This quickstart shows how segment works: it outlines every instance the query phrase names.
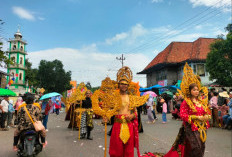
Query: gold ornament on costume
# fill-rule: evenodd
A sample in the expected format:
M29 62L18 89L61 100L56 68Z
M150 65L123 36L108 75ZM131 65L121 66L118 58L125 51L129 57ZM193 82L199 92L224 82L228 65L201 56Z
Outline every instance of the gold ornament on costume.
M119 70L117 74L117 82L120 83L118 82L123 81L123 83L128 84L132 81L133 77L132 72L130 68L126 66L125 66L120 69Z
M67 107L66 110L67 112L71 104L81 103L80 102L80 101L85 100L85 93L87 90L87 89L84 83L82 83L84 82L80 83L76 90L74 90L76 91L69 96L71 97L66 98L66 101L67 105L66 103Z
M184 98L190 108L193 112L197 112L197 111L193 103L190 98L191 92L190 94L189 87L190 85L194 83L196 84L199 90L202 95L199 94L198 100L201 105L202 105L203 109L207 112L208 104L208 92L207 88L202 86L200 81L196 75L193 72L192 68L186 63L184 67L184 75L180 86L181 88L182 89L177 91L184 97Z
M118 101L122 99L121 98L119 94L116 94L115 86L111 79L108 76L104 81L103 79L100 89L95 91L91 98L92 100L92 106L94 113L108 119L109 120L112 116L117 114L118 110L120 109L121 101ZM105 148L104 157L106 157L107 143L107 124L105 121Z

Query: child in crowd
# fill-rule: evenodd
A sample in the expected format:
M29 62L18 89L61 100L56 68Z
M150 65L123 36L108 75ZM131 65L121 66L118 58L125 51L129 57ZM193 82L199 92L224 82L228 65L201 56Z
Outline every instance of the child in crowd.
M167 111L167 105L164 99L162 97L160 101L160 102L162 105L162 120L163 122L161 123L165 124L167 121L166 117Z

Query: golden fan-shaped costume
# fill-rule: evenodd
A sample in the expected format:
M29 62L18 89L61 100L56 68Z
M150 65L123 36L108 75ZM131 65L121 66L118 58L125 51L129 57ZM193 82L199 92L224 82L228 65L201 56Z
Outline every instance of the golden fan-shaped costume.
M180 86L181 88L182 89L177 91L181 94L188 104L191 110L192 109L195 113L196 111L195 106L194 106L192 101L190 99L190 95L189 86L194 83L198 85L197 86L201 94L202 95L199 95L198 99L203 106L204 110L207 111L208 107L208 92L207 88L202 86L201 83L198 78L193 72L192 68L186 63L184 67L184 75Z

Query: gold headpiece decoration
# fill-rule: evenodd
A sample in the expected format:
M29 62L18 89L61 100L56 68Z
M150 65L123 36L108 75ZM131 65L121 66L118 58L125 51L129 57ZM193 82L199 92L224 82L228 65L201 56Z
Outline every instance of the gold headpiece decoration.
M139 82L135 83L136 82L131 82L129 85L128 89L128 93L129 95L133 95L140 96L140 93L139 88L140 90Z
M196 112L195 106L194 106L192 101L190 100L190 96L191 94L189 90L189 86L194 83L195 84L196 84L199 90L202 95L199 94L199 95L198 99L203 106L204 110L206 111L208 107L208 92L207 88L202 86L200 81L198 77L194 74L192 68L188 65L187 61L184 67L184 75L180 86L181 88L182 89L177 91L182 95L189 106L193 111L194 112Z
M122 83L129 84L132 80L133 77L132 72L130 68L126 66L125 66L121 68L120 68L117 73L117 82L120 83L121 82Z

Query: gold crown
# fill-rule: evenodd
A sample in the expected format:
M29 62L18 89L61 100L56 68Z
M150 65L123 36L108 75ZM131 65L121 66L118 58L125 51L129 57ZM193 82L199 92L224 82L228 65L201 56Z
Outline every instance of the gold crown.
M128 84L131 82L133 77L132 72L130 68L126 66L125 66L121 68L120 68L117 73L117 82L119 83L123 81L123 83Z

